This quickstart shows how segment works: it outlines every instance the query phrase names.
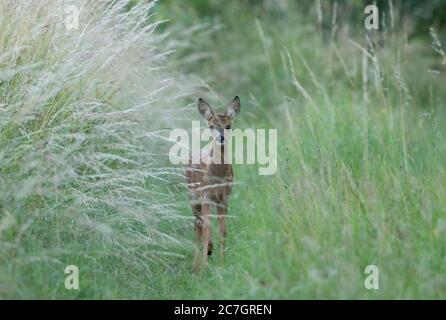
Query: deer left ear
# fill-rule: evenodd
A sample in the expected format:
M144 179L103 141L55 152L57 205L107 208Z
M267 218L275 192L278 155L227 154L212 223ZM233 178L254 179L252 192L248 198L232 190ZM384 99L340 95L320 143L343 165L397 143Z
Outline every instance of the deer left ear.
M240 100L238 96L236 96L231 102L228 107L228 109L226 113L231 119L233 119L237 116L240 111L241 107Z
M202 115L208 122L213 115L213 112L211 108L208 103L201 98L199 98L198 101L198 109L201 115Z

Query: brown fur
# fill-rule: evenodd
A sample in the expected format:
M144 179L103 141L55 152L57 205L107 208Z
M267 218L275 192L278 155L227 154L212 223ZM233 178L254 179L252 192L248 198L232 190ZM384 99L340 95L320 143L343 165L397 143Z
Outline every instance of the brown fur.
M201 256L199 250L196 250L194 262L194 270L198 270L202 262L206 265L208 260L208 256L212 255L213 245L211 237L211 215L214 205L217 209L219 226L220 242L220 253L223 257L225 249L226 227L225 218L227 213L229 197L232 191L233 173L232 164L224 164L225 150L225 144L218 145L218 141L224 133L224 129L231 128L233 120L240 110L240 101L238 97L235 97L229 106L227 112L223 114L214 114L211 108L205 101L200 98L198 102L198 110L207 121L209 126L214 133L213 137L213 148L209 155L221 159L220 163L206 163L194 164L190 163L186 170L186 176L189 188L189 192L193 214L195 215L195 226L196 236L198 243L202 242L203 246L203 250Z

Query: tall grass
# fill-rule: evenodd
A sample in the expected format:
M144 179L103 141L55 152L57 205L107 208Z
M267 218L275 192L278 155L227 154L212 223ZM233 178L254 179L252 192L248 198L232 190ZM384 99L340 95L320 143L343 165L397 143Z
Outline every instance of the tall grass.
M332 11L318 13L318 4L311 10L288 3L289 7L281 12L259 9L253 14L246 14L249 8L228 5L216 21L223 21L222 31L200 44L203 51L210 51L215 55L194 70L213 77L210 83L211 91L237 93L242 97L242 111L236 121L235 127L277 128L279 137L279 166L276 176L259 177L255 168L241 165L235 167L235 179L244 187L235 188L229 211L236 218L228 219L228 256L224 262L216 258L208 272L198 278L161 272L154 282L160 281L157 297L197 298L444 298L446 294L445 267L445 187L446 175L444 161L446 155L444 102L446 98L443 86L445 81L441 37L426 29L424 38L409 39L408 34L414 27L407 17L385 12L385 25L390 26L376 32L368 32L352 22L339 19L332 23L333 30L320 31L317 16L332 17ZM376 265L380 271L380 290L367 290L364 286L366 265ZM191 22L181 14L174 18L186 25ZM328 36L321 37L317 32L327 32ZM170 8L165 13L176 12Z
M162 151L152 134L163 127L193 88L193 83L172 72L168 58L175 40L166 33L155 33L159 20L152 17L153 3L141 2L135 6L128 1L18 1L1 0L0 5L0 279L0 297L52 297L55 291L63 287L64 267L69 264L77 264L81 270L87 263L92 270L104 268L114 275L127 271L149 273L154 263L163 263L164 259L179 242L171 235L159 230L161 222L175 220L177 208L162 184L177 171L164 167L166 161L159 158ZM74 4L80 11L79 30L66 28L65 20L71 12L64 10Z

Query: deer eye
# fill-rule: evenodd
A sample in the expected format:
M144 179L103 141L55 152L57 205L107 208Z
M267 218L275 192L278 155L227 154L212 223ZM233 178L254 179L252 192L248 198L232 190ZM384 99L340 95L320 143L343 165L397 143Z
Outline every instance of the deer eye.
M232 126L228 125L227 124L226 129L230 130L228 129L231 129L231 127Z

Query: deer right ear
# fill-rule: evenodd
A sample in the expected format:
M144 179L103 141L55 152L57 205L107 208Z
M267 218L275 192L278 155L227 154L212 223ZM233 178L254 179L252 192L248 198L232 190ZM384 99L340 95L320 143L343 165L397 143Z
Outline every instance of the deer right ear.
M237 116L240 111L241 107L240 100L238 96L236 96L231 102L228 107L228 109L226 113L231 119L233 119Z
M199 98L198 101L198 109L201 115L207 120L208 120L213 116L213 112L211 108L208 103L201 98Z

